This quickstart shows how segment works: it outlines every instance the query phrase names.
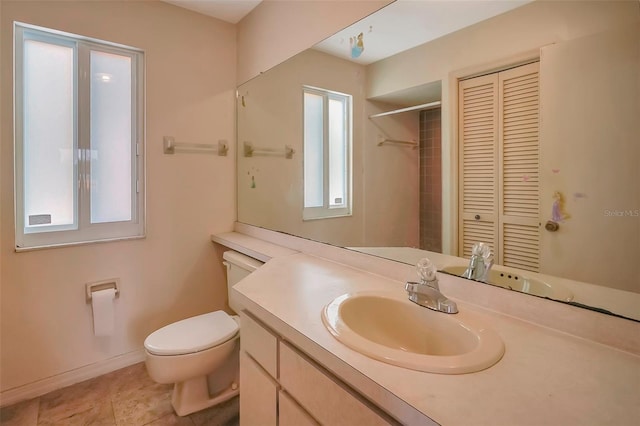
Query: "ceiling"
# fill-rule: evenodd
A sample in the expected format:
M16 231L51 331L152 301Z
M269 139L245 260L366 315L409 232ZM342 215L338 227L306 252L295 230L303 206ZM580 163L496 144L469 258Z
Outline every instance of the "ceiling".
M365 18L316 45L315 49L365 65L382 59L503 13L521 6L534 0L397 0L381 10ZM162 0L168 3L235 24L254 9L263 0ZM363 36L364 50L358 58L352 57L350 44L361 32ZM310 1L308 0L287 0L291 1ZM315 0L319 1L335 1L333 0Z
M235 24L255 8L262 0L162 0L165 2L206 15L214 17L227 22Z
M364 65L369 64L422 44L529 3L535 0L396 0L389 5L315 45L314 49ZM254 9L263 0L161 0L168 3L235 24ZM441 95L440 85L427 84L401 92L385 95L376 100L391 103L401 107L439 100ZM352 58L351 40L356 39L361 32L365 50L356 58ZM336 1L334 0L278 0L282 1Z
M422 44L529 3L533 0L398 0L393 3L332 36L316 45L315 49L365 65L369 64ZM359 57L351 58L351 41L361 33L363 34L364 49Z

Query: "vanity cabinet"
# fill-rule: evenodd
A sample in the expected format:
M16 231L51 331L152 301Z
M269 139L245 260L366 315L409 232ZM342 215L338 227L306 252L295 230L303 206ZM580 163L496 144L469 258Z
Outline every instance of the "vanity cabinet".
M380 425L398 424L363 397L278 335L244 310L241 315L240 394L240 426L267 425L291 426L334 425L351 425L355 424Z
M253 425L274 426L278 425L277 416L278 384L258 363L245 352L241 350L240 359L240 387L242 394L240 402L240 416L243 425Z
M278 401L279 426L317 426L319 423L291 398L287 392L280 389Z

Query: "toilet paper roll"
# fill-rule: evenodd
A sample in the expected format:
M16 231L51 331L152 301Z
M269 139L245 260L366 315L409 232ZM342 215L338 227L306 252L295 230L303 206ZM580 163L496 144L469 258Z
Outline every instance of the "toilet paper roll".
M115 318L114 309L115 289L113 288L96 291L91 293L93 315L94 335L97 336L109 336L113 335Z

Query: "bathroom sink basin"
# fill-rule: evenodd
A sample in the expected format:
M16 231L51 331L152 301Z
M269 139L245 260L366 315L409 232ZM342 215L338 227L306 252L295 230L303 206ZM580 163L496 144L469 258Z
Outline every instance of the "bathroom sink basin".
M504 344L497 334L484 326L469 313L461 311L457 314L445 314L422 307L408 300L402 292L360 292L343 295L335 299L324 308L322 314L323 323L336 339L347 346L369 357L391 364L419 371L444 374L456 374L476 372L488 368L500 360L504 352Z
M487 283L493 285L525 293L557 300L569 302L573 300L573 293L565 287L555 283L553 284L517 273L512 272L495 267L488 272ZM445 267L440 271L453 275L460 276L466 271L467 267L462 265L458 266L449 266Z

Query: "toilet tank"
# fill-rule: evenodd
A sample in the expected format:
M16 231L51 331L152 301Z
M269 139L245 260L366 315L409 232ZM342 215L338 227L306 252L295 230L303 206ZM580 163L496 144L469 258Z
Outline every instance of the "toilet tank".
M239 307L232 302L230 297L231 293L231 289L234 285L254 271L264 263L260 261L245 255L234 251L225 251L223 254L224 264L227 270L227 277L228 297L229 305L234 311L239 312Z

